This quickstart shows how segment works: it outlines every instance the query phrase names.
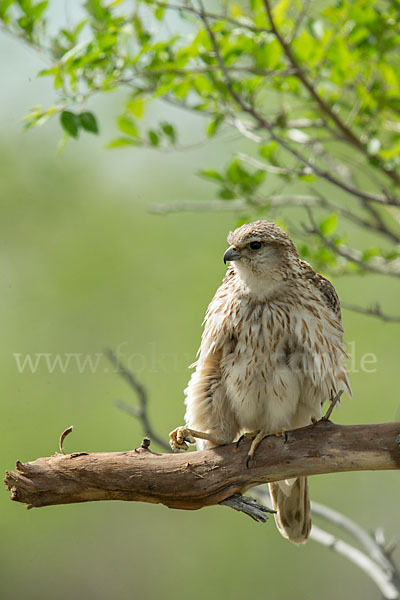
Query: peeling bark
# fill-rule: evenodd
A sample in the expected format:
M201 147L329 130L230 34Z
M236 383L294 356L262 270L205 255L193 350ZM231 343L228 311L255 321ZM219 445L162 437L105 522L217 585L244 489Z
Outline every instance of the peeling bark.
M145 447L123 452L116 452L57 454L26 463L17 462L16 471L6 472L5 483L11 492L11 499L29 505L27 508L101 500L119 500L161 503L171 508L184 509L195 509L217 504L238 493L260 484L305 475L314 475L350 471L400 469L400 423L346 426L333 424L329 421L321 421L314 425L288 432L287 440L273 436L266 437L259 446L255 458L247 470L245 462L250 442L243 442L237 450L234 444L207 450L176 454L158 454Z

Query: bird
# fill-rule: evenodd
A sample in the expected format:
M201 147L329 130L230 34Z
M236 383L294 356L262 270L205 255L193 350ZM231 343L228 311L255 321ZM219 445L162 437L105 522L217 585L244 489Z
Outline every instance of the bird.
M230 265L207 310L197 361L192 365L195 369L185 390L185 425L170 432L170 444L174 452L187 449L195 442L199 450L239 441L244 438L252 440L247 459L249 468L256 457L256 449L264 437L313 424L322 417L322 405L341 390L352 396L346 365L347 356L344 344L340 302L333 284L300 258L296 246L286 232L273 222L260 220L240 226L228 235L228 247L222 260ZM277 528L282 536L297 544L305 543L311 531L311 513L307 477L269 483Z

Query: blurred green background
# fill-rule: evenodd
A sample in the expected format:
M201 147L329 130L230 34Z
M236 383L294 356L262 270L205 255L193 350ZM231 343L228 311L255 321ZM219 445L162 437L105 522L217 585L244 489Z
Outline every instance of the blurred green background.
M151 398L150 413L154 427L167 440L169 431L184 421L183 391L199 344L204 311L224 273L223 256L227 231L235 226L237 216L228 214L181 214L157 217L147 210L154 203L213 198L214 189L193 174L200 168L223 165L235 149L235 140L231 135L189 152L158 154L154 151L104 149L118 108L115 94L95 106L105 118L101 137L70 142L60 157L55 150L60 134L57 123L23 134L20 119L34 103L49 103L52 93L47 82L34 77L43 64L42 58L10 38L0 35L1 112L0 169L2 320L1 383L3 410L0 428L1 470L12 469L16 460L26 461L57 452L59 433L73 423L75 430L65 443L65 451L124 450L140 445L141 425L114 407L115 398L137 402L125 383L113 372L105 358L100 358L94 373L88 367L81 374L73 358L64 374L57 366L51 374L42 361L34 374L28 367L20 374L14 355L80 353L95 358L106 347L118 349L148 389ZM4 487L1 496L0 592L3 599L130 598L278 598L332 599L337 597L372 599L380 596L372 583L349 562L312 542L297 548L279 536L272 521L263 526L227 508L215 507L193 512L176 511L154 505L122 503L99 503L28 510L11 501ZM334 418L339 423L371 423L398 419L397 387L400 327L344 312L346 340L354 343L352 382L354 399L345 399ZM399 480L396 472L366 473L319 476L311 480L311 497L348 514L369 530L382 525L389 538L399 536L398 504ZM359 279L347 277L334 282L342 298L367 304L375 301L377 289L387 311L398 309L399 293L390 281L370 276ZM179 116L180 126L193 139L203 130L203 122ZM373 353L378 361L363 372L359 364L366 353Z

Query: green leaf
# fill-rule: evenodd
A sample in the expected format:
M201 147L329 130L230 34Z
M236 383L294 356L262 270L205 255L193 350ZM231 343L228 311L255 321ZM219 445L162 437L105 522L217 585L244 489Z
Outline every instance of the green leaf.
M323 220L320 222L319 227L321 233L325 236L330 236L336 231L338 223L338 215L334 213L332 213L332 214L328 216Z
M215 90L214 86L206 75L201 74L196 76L193 80L193 84L197 92L202 96L211 96Z
M16 0L1 0L0 3L0 18L4 19L9 8L15 1Z
M162 21L165 11L165 9L163 6L159 6L155 9L154 14L155 17L158 21Z
M304 173L300 175L299 174L299 179L303 181L309 182L313 182L316 181L316 175L315 175L311 173Z
M157 133L153 130L149 130L148 133L148 137L151 145L155 146L155 147L159 145L159 137Z
M31 19L35 20L35 21L39 19L46 9L48 5L48 1L44 0L33 6L30 12Z
M230 200L234 199L236 198L236 194L231 190L228 188L221 188L223 189L219 190L218 195L221 199Z
M272 141L267 144L263 145L259 148L259 152L260 156L270 161L272 160L275 152L278 146L278 144L276 141Z
M75 114L66 110L61 113L60 117L60 121L63 128L68 134L75 138L78 137L80 125L81 125L79 117Z
M88 13L96 20L100 22L105 22L107 18L108 14L108 10L102 6L102 0L87 0L84 5Z
M112 140L108 143L106 147L110 149L121 148L121 147L132 146L136 146L141 145L141 141L130 138L124 137L120 137Z
M118 127L120 131L131 137L137 138L139 137L139 133L137 128L135 124L132 120L125 116L119 116L117 120Z
M17 0L20 7L25 14L29 14L32 8L31 4L31 0Z
M211 179L216 181L223 182L225 181L224 177L221 174L214 170L203 170L199 172L199 175L208 179Z
M211 137L215 135L217 132L219 128L224 121L224 117L223 115L219 115L209 123L207 127L206 134L207 132L207 137Z
M161 124L161 129L164 133L170 140L174 145L176 141L176 132L174 127L169 123L165 123L167 122Z
M246 175L246 173L242 168L240 165L239 161L236 159L231 162L226 172L226 174L228 178L232 183L236 184L240 183L242 177Z
M371 246L364 251L362 257L362 261L364 262L368 262L371 258L382 255L381 254L381 250L376 246Z
M275 69L279 63L283 53L282 48L277 40L273 40L265 44L264 41L255 51L256 66L259 68Z
M273 15L275 23L278 27L281 25L284 20L289 7L291 2L291 0L280 0L273 8Z
M97 134L99 131L97 122L96 118L93 113L86 111L81 113L80 112L79 118L81 127L87 131L93 133Z
M400 254L400 247L399 245L396 249L396 247L388 252L387 251L384 255L384 257L387 261L391 261L396 259L399 258Z
M63 151L64 149L65 148L70 136L69 135L66 131L63 135L57 146L57 147L56 153L58 157Z
M129 100L126 105L127 110L131 113L137 118L139 119L143 116L145 103L144 102L143 98L137 97L136 97Z

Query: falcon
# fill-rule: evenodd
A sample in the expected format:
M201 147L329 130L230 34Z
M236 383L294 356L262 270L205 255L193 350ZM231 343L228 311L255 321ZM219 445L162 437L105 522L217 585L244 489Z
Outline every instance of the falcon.
M300 259L297 249L288 235L273 222L260 220L243 226L228 234L229 247L224 254L224 263L230 263L222 283L208 307L196 367L185 390L186 404L185 426L176 428L170 435L170 445L174 451L186 450L191 442L203 449L231 443L244 437L252 440L246 464L251 467L257 446L265 436L309 425L322 417L322 404L342 389L351 395L345 361L347 357L344 346L340 304L336 291L330 281L313 270L308 263ZM307 541L311 527L310 506L307 477L269 483L277 528L283 536L296 543Z

